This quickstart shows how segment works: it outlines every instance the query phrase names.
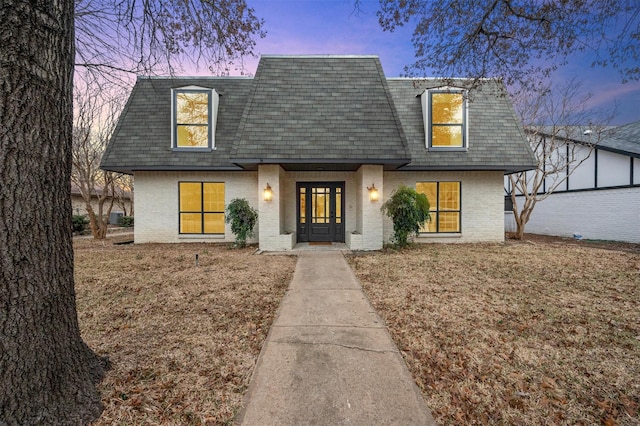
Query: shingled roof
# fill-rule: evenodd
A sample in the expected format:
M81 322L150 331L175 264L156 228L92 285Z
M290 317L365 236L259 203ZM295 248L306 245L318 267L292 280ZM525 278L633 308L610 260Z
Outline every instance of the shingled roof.
M382 164L387 169L414 170L499 170L511 172L534 168L536 163L501 83L495 80L488 80L474 92L469 105L469 146L467 151L428 151L425 147L425 132L419 95L426 89L443 85L437 80L386 79L376 56L262 56L254 78L221 77L177 78L138 78L102 161L102 168L128 173L138 170L232 170L253 169L259 164L276 163L288 170L354 170L362 164ZM209 153L171 149L171 89L186 86L213 88L221 95L215 136L216 148Z
M610 151L638 158L640 158L640 120L632 123L614 128L603 133L603 139L598 143L598 147Z
M523 130L519 124L507 95L503 84L498 80L493 79L483 80L480 86L473 90L469 98L468 128L469 132L468 150L462 151L426 150L425 130L420 97L425 90L446 86L465 87L465 81L458 80L424 79L420 80L400 78L387 80L410 148L412 162L400 170L503 170L507 172L515 172L534 168L537 163L533 154L526 141Z
M296 164L338 163L351 164L354 170L362 163L375 164L390 164L395 168L410 161L405 138L378 58L374 56L345 57L341 56L262 56L256 75L250 101L245 109L235 142L234 161L245 166L261 163L280 163L291 169Z

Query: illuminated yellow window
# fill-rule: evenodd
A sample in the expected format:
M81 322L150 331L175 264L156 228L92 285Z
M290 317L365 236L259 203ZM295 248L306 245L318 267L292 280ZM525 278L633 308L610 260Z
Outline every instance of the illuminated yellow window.
M186 148L190 147L199 148L206 148L211 146L210 141L211 107L210 92L202 90L178 90L174 92L175 128L175 146L181 148Z
M199 182L179 182L179 214L180 218L179 231L182 234L224 234L225 230L224 218L225 200L225 183Z
M430 147L465 147L465 128L464 98L462 92L432 92L430 95Z
M424 226L421 232L426 233L457 233L461 232L461 182L416 182L416 191L425 194L430 204L430 209L431 221Z

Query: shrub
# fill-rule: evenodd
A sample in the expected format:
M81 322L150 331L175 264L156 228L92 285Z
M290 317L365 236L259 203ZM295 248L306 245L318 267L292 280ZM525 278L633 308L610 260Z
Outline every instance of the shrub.
M253 235L253 229L257 221L258 215L257 211L249 205L246 199L233 199L226 208L227 214L225 219L226 223L231 223L231 229L236 237L236 245L239 247L245 247L247 239Z
M388 200L382 205L381 209L386 215L392 219L394 232L393 239L394 243L400 247L404 247L408 245L408 239L418 234L422 226L430 220L429 207L429 202L424 194L418 193L415 189L402 185L396 189Z
M83 215L73 215L72 218L72 226L73 232L82 233L85 229L87 224L89 224L89 220Z
M118 218L118 222L119 226L127 228L129 227L133 227L134 225L134 217L132 216L122 216Z

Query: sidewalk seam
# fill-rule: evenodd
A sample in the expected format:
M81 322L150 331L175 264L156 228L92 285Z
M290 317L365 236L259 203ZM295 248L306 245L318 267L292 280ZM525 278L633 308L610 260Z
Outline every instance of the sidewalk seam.
M348 345L335 343L325 342L308 342L296 341L279 340L273 342L276 343L282 344L303 345L329 346L343 347L342 348L359 350L367 352L371 352L384 354L387 353L398 354L401 352L394 350L378 350L365 348L353 345Z

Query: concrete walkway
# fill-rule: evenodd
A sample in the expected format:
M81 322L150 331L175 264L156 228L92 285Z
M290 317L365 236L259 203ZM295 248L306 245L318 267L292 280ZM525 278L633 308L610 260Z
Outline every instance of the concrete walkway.
M238 423L245 425L429 425L435 424L425 403L403 360L383 323L371 306L341 252L321 252L300 252L293 279L261 353L245 399L245 405L238 418Z

